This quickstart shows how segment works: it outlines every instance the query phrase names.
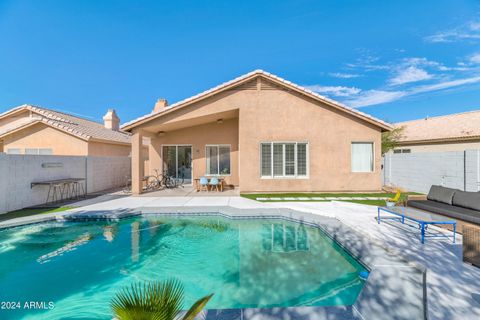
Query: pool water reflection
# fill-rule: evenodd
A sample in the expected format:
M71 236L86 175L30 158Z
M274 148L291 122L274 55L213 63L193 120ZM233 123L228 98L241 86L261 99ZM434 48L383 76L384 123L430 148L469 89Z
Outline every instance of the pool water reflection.
M119 222L76 222L64 223L56 222L33 225L0 231L0 301L37 301L54 302L54 310L32 310L0 311L0 319L45 319L74 317L112 319L109 303L117 290L137 281L166 279L174 277L184 283L186 295L185 305L189 305L206 294L215 293L207 307L211 309L233 308L352 305L364 284L358 275L365 269L319 229L311 226L275 219L232 220L214 216L175 218L167 216L152 216L123 219Z

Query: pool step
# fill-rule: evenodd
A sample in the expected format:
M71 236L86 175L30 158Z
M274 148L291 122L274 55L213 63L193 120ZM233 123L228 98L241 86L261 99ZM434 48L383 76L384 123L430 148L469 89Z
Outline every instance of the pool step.
M113 210L89 211L78 211L55 217L60 221L117 221L124 218L141 215L141 211L137 209L117 209Z

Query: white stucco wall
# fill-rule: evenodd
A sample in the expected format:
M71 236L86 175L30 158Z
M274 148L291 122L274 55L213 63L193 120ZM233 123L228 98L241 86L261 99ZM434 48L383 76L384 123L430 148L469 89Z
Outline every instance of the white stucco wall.
M480 191L480 150L468 150L464 151L436 152L426 152L399 154L388 153L383 160L383 175L384 185L398 187L411 191L424 193L428 193L431 185L441 185L452 188L468 191Z
M45 203L48 191L48 186L40 186L30 187L31 182L68 178L86 178L87 190L88 193L96 192L116 187L122 186L125 182L125 177L130 174L130 166L131 161L129 157L96 157L62 156L16 155L9 155L0 153L0 214L3 213L27 207Z

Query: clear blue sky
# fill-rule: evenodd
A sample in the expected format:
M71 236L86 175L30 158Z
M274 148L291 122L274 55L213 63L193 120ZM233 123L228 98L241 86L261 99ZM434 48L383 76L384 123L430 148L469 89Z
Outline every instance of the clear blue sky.
M115 107L123 123L150 112L157 98L165 98L173 103L255 69L263 69L383 119L394 122L430 116L480 109L480 2L471 0L399 1L277 1L84 1L16 1L0 0L0 112L25 103L43 106L91 117L99 121L108 107Z

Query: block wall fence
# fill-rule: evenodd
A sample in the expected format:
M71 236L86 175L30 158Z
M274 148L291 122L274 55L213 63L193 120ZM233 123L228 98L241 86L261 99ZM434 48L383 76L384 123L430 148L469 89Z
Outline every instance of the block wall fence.
M85 178L86 193L93 193L123 186L127 178L131 173L131 159L127 157L113 157L51 156L29 155L8 155L0 152L0 214L3 213L45 203L48 191L48 186L35 186L31 188L30 184L34 182L67 178Z
M480 191L480 150L467 150L463 151L443 152L429 152L407 153L400 154L388 153L382 159L383 164L382 177L384 186L399 187L411 191L423 193L428 193L431 185L441 185L447 187L468 191L472 191L476 192Z

